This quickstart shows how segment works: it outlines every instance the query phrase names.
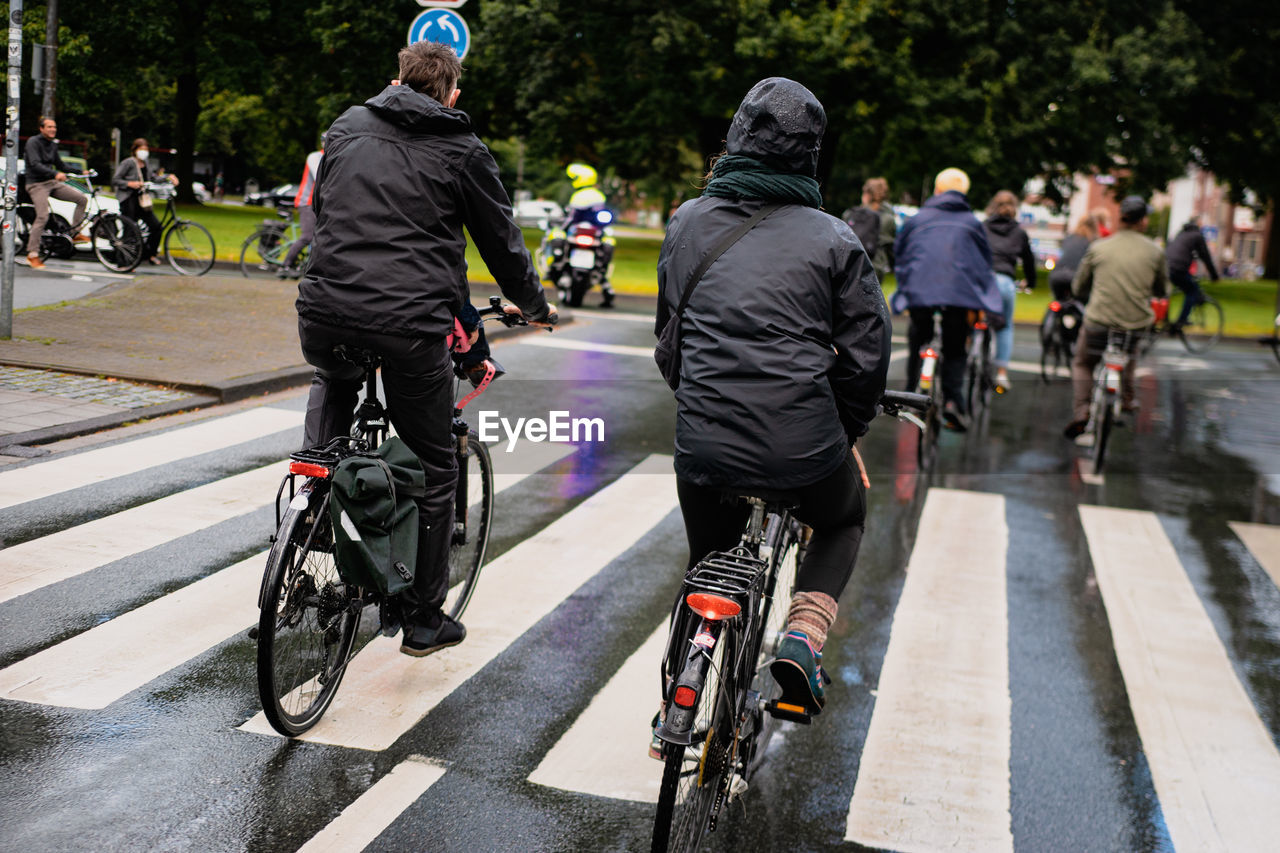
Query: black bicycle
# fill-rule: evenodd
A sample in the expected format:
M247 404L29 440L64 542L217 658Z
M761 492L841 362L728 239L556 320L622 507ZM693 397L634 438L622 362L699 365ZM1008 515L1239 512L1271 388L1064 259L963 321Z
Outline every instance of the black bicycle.
M751 505L751 514L738 547L709 555L688 571L673 607L669 637L660 673L662 702L654 733L664 765L652 840L653 853L698 850L706 832L714 831L725 806L742 795L762 762L778 719L809 723L806 708L781 702L769 667L784 636L797 568L803 558L812 531L793 517L787 504L753 495L740 496ZM909 410L925 412L934 405L928 396L888 391L880 401L881 411L923 425Z
M84 190L89 197L86 222L81 228L88 227L88 243L97 259L104 267L113 272L126 273L135 269L142 259L145 245L144 235L139 225L132 219L117 213L110 213L104 210L92 181L98 174L94 169L84 173L66 175L70 182L77 187L76 180L82 180ZM77 244L83 242L83 238L77 238L66 218L51 210L40 241L39 254L42 260L52 257L67 259L75 256ZM18 206L16 246L27 246L31 228L34 224L36 214L34 206L29 203Z
M1069 370L1078 336L1083 324L1083 306L1073 300L1055 300L1049 303L1039 329L1042 348L1040 367L1042 381L1047 384L1065 367Z
M967 408L971 423L976 426L980 418L988 411L993 395L998 392L995 378L995 368L992 360L993 334L984 311L977 311L970 334L965 371L965 389Z
M357 411L352 434L334 439L327 446L291 454L291 464L276 496L277 525L259 594L260 620L256 630L258 692L265 714L272 727L285 736L297 736L315 725L330 705L353 653L364 608L378 606L380 632L391 634L399 627L391 602L381 601L374 591L344 583L335 561L333 531L329 507L332 469L347 455L372 453L389 435L388 413L375 393L379 356L368 350L338 345L334 354L365 369L365 396ZM485 390L494 376L491 372L479 386L454 406L452 440L458 466L453 536L449 556L449 592L442 609L457 620L472 598L486 551L493 516L494 486L492 461L487 447L461 417L464 406ZM493 297L489 306L479 312L508 326L528 325L521 315L505 313L499 297Z
M1095 371L1095 378L1089 418L1084 434L1092 437L1091 471L1094 476L1102 474L1111 433L1121 418L1123 374L1135 348L1144 332L1110 330L1108 336L1106 347Z
M160 227L163 235L161 247L166 260L180 275L199 276L206 273L213 267L216 252L214 240L210 232L202 225L179 215L176 204L176 188L170 183L145 182L142 188L157 201L165 201L164 213L160 220ZM145 221L142 225L144 232L146 228Z

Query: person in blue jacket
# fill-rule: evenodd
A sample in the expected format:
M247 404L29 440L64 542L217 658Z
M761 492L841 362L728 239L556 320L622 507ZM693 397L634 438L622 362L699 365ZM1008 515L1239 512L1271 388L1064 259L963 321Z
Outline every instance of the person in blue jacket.
M991 253L985 231L965 198L970 184L967 174L958 168L946 168L935 178L935 195L926 201L918 214L907 221L895 240L897 290L890 301L895 313L907 309L910 319L908 338L907 389L914 390L918 382L922 363L921 350L934 339L934 311L942 313L942 358L941 379L944 402L943 419L949 427L960 432L968 428L963 386L967 339L972 330L971 312L981 311L1000 316L1004 307L991 269Z

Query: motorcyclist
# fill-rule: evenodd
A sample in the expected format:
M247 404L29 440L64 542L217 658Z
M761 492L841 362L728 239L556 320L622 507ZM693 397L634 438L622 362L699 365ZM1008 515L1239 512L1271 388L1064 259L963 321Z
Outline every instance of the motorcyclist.
M578 223L587 223L601 228L603 233L600 247L597 251L595 269L599 274L603 298L602 307L611 307L616 295L607 277L614 250L614 241L606 229L614 217L607 207L607 199L598 187L598 173L593 167L576 161L566 168L566 175L571 179L574 191L570 198L563 224L548 234L544 251L548 259L547 280L557 284L566 273L569 257L567 239L569 228Z

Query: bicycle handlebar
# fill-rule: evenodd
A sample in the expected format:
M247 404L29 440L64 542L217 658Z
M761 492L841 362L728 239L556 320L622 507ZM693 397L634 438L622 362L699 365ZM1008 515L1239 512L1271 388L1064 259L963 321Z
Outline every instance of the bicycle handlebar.
M489 301L489 307L477 309L482 318L486 315L496 315L490 318L495 319L508 327L525 326L529 325L529 321L520 313L507 313L500 297L492 296ZM558 323L558 314L553 312L543 321L551 327Z
M886 391L879 400L878 407L883 413L895 416L904 408L922 412L926 412L932 402L931 398L927 395L908 392Z

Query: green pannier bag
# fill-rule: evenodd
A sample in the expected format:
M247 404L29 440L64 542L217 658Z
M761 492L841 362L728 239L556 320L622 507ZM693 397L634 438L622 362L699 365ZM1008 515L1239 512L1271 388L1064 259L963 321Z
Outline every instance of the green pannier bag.
M412 586L419 534L419 512L415 499L425 495L425 474L417 457L397 436L387 439L373 454L357 454L343 459L335 468L331 484L330 512L333 523L336 559L340 576L345 581L390 597Z

